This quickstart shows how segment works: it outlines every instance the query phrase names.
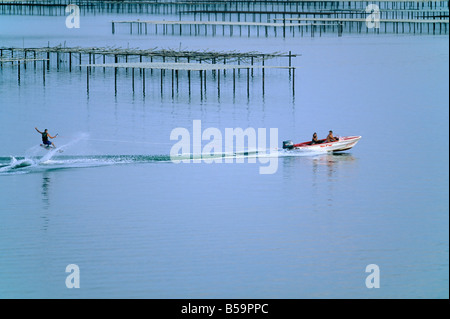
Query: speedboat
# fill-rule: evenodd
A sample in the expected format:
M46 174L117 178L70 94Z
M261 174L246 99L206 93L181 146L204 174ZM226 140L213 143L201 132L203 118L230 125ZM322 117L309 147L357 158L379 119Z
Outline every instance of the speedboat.
M291 140L283 141L283 149L290 150L300 150L309 151L316 152L314 151L321 152L336 152L345 151L350 149L357 144L357 143L361 138L361 136L347 136L343 137L338 137L338 140L331 142L325 143L326 139L320 140L316 143L312 144L311 141L295 144Z

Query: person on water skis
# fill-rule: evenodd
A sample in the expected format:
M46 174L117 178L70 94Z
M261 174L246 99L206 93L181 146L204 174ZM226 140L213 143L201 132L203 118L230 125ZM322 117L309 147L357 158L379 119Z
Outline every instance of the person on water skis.
M42 135L42 140L43 144L40 144L45 147L49 147L53 146L55 149L56 147L53 142L49 141L49 138L53 139L59 134L57 134L54 136L53 137L49 134L47 129L44 130L44 132L39 131L35 126L36 131Z

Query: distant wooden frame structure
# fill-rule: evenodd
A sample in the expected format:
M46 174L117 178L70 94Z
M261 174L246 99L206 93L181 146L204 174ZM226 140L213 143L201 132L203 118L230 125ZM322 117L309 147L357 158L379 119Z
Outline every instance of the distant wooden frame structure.
M292 91L295 95L295 69L292 65L292 58L300 55L296 54L279 52L263 53L254 51L246 52L229 51L225 52L209 51L194 51L153 48L149 49L106 47L66 47L61 45L51 47L29 48L0 47L0 68L5 63L19 61L19 83L20 83L20 63L23 63L26 70L26 62L33 62L36 69L36 61L42 61L43 81L45 86L45 70L49 71L52 57L56 56L56 69L60 69L60 64L65 60L70 73L74 67L82 71L82 67L86 67L87 92L89 93L89 79L92 67L103 68L104 73L107 68L114 68L115 95L117 92L117 72L119 68L131 69L132 75L132 89L134 93L134 75L135 69L139 69L143 83L143 91L145 95L145 70L149 69L152 74L154 70L160 70L161 76L161 94L163 86L163 78L167 70L172 71L172 96L174 87L174 79L176 79L178 89L178 73L185 70L188 74L189 94L191 89L191 72L199 71L201 85L206 91L206 72L210 71L215 78L217 74L218 94L220 96L220 71L225 75L227 71L233 73L233 94L236 87L236 73L240 74L241 70L247 71L247 96L250 94L249 82L254 70L260 69L262 74L262 93L265 94L265 69L287 69L292 80ZM277 58L288 58L288 66L267 65L265 61ZM113 59L114 63L107 63L106 56L109 60ZM97 63L100 56L102 63ZM132 60L139 60L139 62L132 62ZM33 59L28 58L30 55Z
M233 94L235 94L236 88L236 70L247 70L247 95L249 98L250 92L250 70L258 69L262 69L262 92L265 93L265 82L264 69L288 69L290 77L292 72L292 94L295 95L295 67L289 66L242 65L228 64L216 64L194 63L163 63L143 62L141 63L121 63L99 64L86 64L78 66L86 69L86 76L87 74L86 85L87 92L89 95L89 81L90 69L97 67L114 69L114 90L117 95L117 74L118 69L132 69L132 91L135 92L134 70L139 69L142 76L142 85L143 95L145 95L145 69L156 70L160 70L160 75L161 81L160 83L161 95L163 91L163 78L165 70L170 70L172 74L172 97L174 94L174 72L178 86L178 71L187 71L188 83L189 96L191 93L191 72L198 71L200 80L200 92L203 97L203 90L206 90L206 71L217 72L217 93L220 98L220 71L229 70L233 72Z
M169 34L182 36L187 32L189 36L210 35L215 36L219 34L232 37L234 34L234 29L238 28L239 36L243 35L242 28L247 28L247 37L250 37L252 28L256 28L256 35L259 37L263 33L267 38L271 29L277 37L277 30L281 29L283 39L289 31L295 37L295 29L303 36L304 32L308 32L308 26L313 37L317 28L321 34L326 32L327 28L332 27L332 31L337 33L338 36L342 36L345 26L348 25L348 32L351 33L353 28L360 33L365 25L367 32L370 28L367 25L367 18L324 18L320 17L300 18L282 18L272 18L273 22L219 21L178 21L174 20L170 21L162 20L122 20L111 21L111 30L112 34L116 34L117 24L123 24L128 25L129 33L146 34L158 34L158 26L159 32L165 35ZM403 33L405 32L405 26L408 25L408 32L413 33L429 33L436 34L436 32L447 34L448 30L449 19L378 19L379 24L384 26L385 33L390 26L393 33L399 33L400 27ZM183 31L183 27L190 27L187 31ZM429 27L423 29L424 25ZM373 30L379 32L379 27L378 30Z

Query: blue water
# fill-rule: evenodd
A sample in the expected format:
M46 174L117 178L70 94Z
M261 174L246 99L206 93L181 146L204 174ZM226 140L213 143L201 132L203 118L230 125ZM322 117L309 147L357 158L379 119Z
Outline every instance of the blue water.
M291 62L297 67L294 97L288 70L266 70L264 97L261 91L261 72L255 71L247 98L245 70L237 80L237 93L233 96L231 74L222 77L220 98L212 74L208 74L206 97L201 98L198 77L193 77L191 96L187 93L186 74L180 74L180 87L172 98L169 75L161 96L159 74L147 74L145 98L137 76L135 94L131 93L131 72L121 71L115 97L113 71L98 69L91 75L89 96L86 92L86 72L53 66L42 85L42 71L28 64L18 85L16 67L4 66L0 71L0 126L4 132L0 152L0 298L304 298L448 298L449 276L448 136L449 124L448 36L376 35L372 34L292 38L201 37L112 34L109 22L117 16L107 14L82 17L80 30L64 28L64 17L0 16L0 46L30 47L62 44L68 46L117 46L250 51L273 52L278 51L302 54ZM177 127L192 129L193 120L201 120L204 128L278 128L279 148L282 140L291 139L297 142L308 140L315 130L322 139L331 128L338 135L362 135L362 139L353 149L341 155L315 154L308 156L280 154L276 174L259 175L259 163L174 163L170 161L171 131ZM65 152L51 154L39 147L40 138L33 127L60 134L53 142ZM80 289L68 289L65 285L67 264L77 264L80 269ZM380 289L366 289L367 264L378 264L381 274ZM286 59L269 62L286 66Z

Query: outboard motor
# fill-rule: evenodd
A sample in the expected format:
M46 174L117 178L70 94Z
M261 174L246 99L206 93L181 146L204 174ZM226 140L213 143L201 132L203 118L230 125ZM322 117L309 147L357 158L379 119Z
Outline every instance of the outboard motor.
M287 149L289 150L294 148L294 143L290 140L286 140L288 141L283 141L283 149Z

